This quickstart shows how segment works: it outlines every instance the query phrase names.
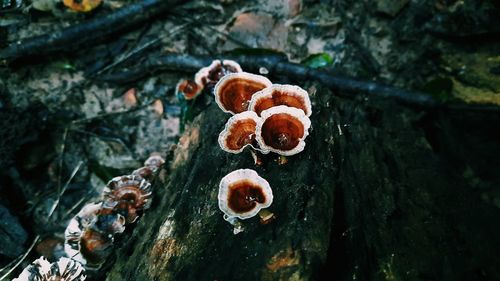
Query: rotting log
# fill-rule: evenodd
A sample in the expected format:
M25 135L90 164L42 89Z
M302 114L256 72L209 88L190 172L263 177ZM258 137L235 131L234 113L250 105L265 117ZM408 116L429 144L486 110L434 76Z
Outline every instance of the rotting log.
M315 107L313 129L306 140L306 150L290 159L288 164L280 165L270 156L262 167L255 167L249 151L236 155L221 151L216 138L230 115L224 113L213 103L187 130L181 139L171 164L170 174L164 188L160 184L156 190L156 204L142 219L123 249L118 252L117 261L107 280L270 280L309 279L315 276L326 259L330 233L330 224L333 214L333 148L336 137L335 120L327 113L332 105L322 104ZM243 220L246 230L234 236L232 226L224 220L217 201L218 186L221 178L231 171L242 168L252 168L268 181L273 189L274 201L269 209L278 217L275 221L267 225L261 225L258 218Z
M477 141L491 153L500 153L500 144L486 140L497 133L484 136L485 129L500 122L500 115L475 116L445 116L439 112L424 112L400 106L391 101L342 99L333 95L319 85L313 99L312 132L306 140L306 150L290 159L287 165L279 165L271 159L262 167L255 167L249 154L232 155L224 152L218 147L217 137L228 117L213 104L200 115L182 137L168 170L169 176L156 184L156 199L153 206L138 223L132 234L118 242L119 249L113 259L107 280L321 280L320 274L327 280L496 280L500 278L498 250L500 246L498 228L494 222L500 218L499 209L481 199L480 193L463 175L463 166L479 173L482 168L479 151L474 151ZM274 202L270 209L278 219L269 225L261 225L256 218L244 221L247 230L234 236L231 227L222 217L217 205L217 192L220 179L229 172L242 168L252 168L269 181L274 193ZM469 132L455 133L457 124L464 125L468 119ZM486 162L492 171L499 161L492 158ZM470 140L466 138L478 125L482 126ZM500 179L490 176L489 180L498 183Z

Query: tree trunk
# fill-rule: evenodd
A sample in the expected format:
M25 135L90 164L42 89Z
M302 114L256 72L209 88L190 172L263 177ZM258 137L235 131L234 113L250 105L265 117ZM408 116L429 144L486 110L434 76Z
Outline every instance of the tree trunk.
M195 120L182 137L168 168L167 176L157 181L153 206L137 224L130 237L123 239L106 280L318 280L322 274L328 280L457 280L500 279L496 249L500 249L500 241L494 230L500 214L498 208L481 200L480 193L464 180L463 167L469 165L474 172L477 167L467 158L476 152L459 153L445 145L456 145L462 152L469 148L448 120L439 113L421 113L387 101L339 99L326 89L319 87L313 97L312 129L306 140L306 150L290 158L288 164L280 165L272 157L266 157L263 167L256 167L248 151L235 155L224 152L218 146L217 137L229 116L218 109L214 103ZM270 209L278 218L269 225L261 225L257 218L244 220L245 231L234 236L230 224L223 219L217 200L218 186L221 178L231 171L243 168L253 168L268 181L273 189L274 201ZM460 165L450 165L451 155L461 155ZM499 144L490 142L489 153L500 152ZM488 120L498 123L500 116L491 116Z

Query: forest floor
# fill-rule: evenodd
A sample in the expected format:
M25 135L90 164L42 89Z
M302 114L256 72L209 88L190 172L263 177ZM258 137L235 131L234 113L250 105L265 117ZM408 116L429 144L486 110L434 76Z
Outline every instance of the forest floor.
M191 77L182 70L157 72L139 80L116 83L100 82L99 77L140 65L145 58L170 53L206 55L283 53L290 61L356 78L424 92L443 102L456 101L500 106L500 22L498 1L427 0L423 1L395 0L331 1L295 0L257 1L222 0L218 1L193 1L177 6L150 21L113 35L95 44L72 47L63 50L16 60L0 68L0 246L0 277L27 251L35 237L41 237L22 265L26 265L40 255L52 258L61 256L65 229L68 221L86 203L97 199L107 181L116 176L129 173L140 166L150 153L157 152L167 155L175 146L184 127L194 115L214 100L208 99L189 104L176 96L175 87L179 80ZM97 18L137 1L116 0L106 1L92 12L83 14L72 12L53 0L32 0L15 9L0 11L0 49L26 38L55 31L93 18ZM489 159L481 165L463 167L463 176L479 189L484 203L500 208L500 191L490 183L500 181L493 167L500 167L499 160Z

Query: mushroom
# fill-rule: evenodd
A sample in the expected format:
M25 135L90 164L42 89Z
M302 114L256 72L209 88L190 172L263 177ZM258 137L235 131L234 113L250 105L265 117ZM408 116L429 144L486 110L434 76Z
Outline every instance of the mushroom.
M87 12L91 11L97 7L101 4L102 0L63 0L63 4L72 10L78 12Z
M191 100L195 98L202 93L203 87L204 86L200 83L195 82L197 81L187 80L181 80L176 86L176 93L178 96L181 95L187 100Z
M141 177L136 175L126 175L122 176L116 177L109 181L103 191L104 202L103 207L107 213L117 212L125 217L127 223L134 223L138 217L137 212L149 208L150 204L150 199L152 195L151 185L148 181Z
M224 151L235 154L240 153L248 146L252 146L254 149L258 149L257 144L255 140L255 133L257 124L262 121L261 120L254 111L246 111L233 115L227 122L223 131L219 135L218 141L220 146ZM269 151L263 151L263 153L267 153Z
M226 75L215 85L214 92L216 102L223 111L233 114L239 113L247 110L248 106L253 94L267 87L272 85L271 81L264 76L243 72L239 72Z
M262 90L253 95L249 105L249 110L254 111L260 116L261 112L272 107L282 105L302 109L309 118L312 112L311 104L308 92L298 86L292 85L287 85L273 84L273 85Z
M68 281L82 281L86 279L85 270L81 264L71 259L65 257L61 257L58 262L51 263L42 256L26 267L21 273L18 278L13 279L12 281L25 281L29 280L40 281L53 281L57 280Z
M165 162L166 161L162 158L160 154L155 152L151 154L149 158L144 162L144 166L140 168L133 171L132 175L138 176L148 180L151 180L153 176Z
M263 178L258 175L256 171L249 169L239 169L227 174L221 181L219 185L218 202L220 210L224 213L224 219L235 226L235 234L243 230L237 219L247 219L253 217L258 214L261 210L270 206L273 200L273 194L269 183Z
M199 70L195 75L195 81L199 84L205 86L215 85L221 78L228 74L233 73L242 72L242 69L238 63L232 60L214 60L208 67L204 67Z
M304 139L308 136L308 130L311 124L310 119L306 116L302 110L295 108L281 105L262 111L261 116L262 122L258 123L256 130L256 139L261 149L268 150L284 156L289 156L299 153L304 149L305 145Z
M64 248L67 255L71 258L79 262L87 267L99 267L109 254L112 248L113 238L115 234L122 233L125 229L125 218L119 214L103 214L102 203L90 203L83 207L81 211L70 221L65 231L65 244Z

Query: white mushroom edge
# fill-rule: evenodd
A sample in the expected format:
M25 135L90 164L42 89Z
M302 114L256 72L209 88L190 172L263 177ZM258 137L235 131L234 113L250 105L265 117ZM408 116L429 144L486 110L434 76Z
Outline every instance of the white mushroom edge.
M260 151L261 153L266 154L270 152L259 148L260 147L255 147L250 143L246 144L241 149L235 150L228 148L226 142L227 137L231 134L231 129L234 125L236 123L241 120L250 119L254 120L257 125L262 122L261 118L253 111L245 111L234 115L226 122L224 130L219 134L218 141L219 145L221 149L227 152L235 154L241 153L245 148L249 146L256 150ZM255 136L255 131L254 134Z
M304 101L304 105L306 109L305 113L307 117L310 117L312 113L312 108L310 99L309 95L307 91L300 87L295 85L278 84L274 84L255 93L252 97L250 102L248 110L255 111L255 107L258 101L262 99L267 99L270 98L271 100L275 91L288 93L291 96L296 96Z
M262 84L268 87L272 85L272 83L269 79L264 76L250 73L246 72L238 72L234 73L228 74L221 78L215 85L214 90L215 100L220 109L227 113L236 114L236 113L230 110L225 108L220 98L220 89L225 87L225 85L239 79L250 81L254 81Z
M245 219L251 218L258 214L261 209L268 208L272 204L273 200L273 195L272 190L268 182L263 178L259 176L257 172L251 169L240 169L232 172L223 177L219 185L218 201L219 205L219 209L225 214L224 219L230 222L234 221L234 218ZM247 212L243 213L237 213L230 209L228 205L229 186L232 184L243 180L247 180L261 187L265 195L266 200L264 203L260 203L256 202L256 206L251 210Z

